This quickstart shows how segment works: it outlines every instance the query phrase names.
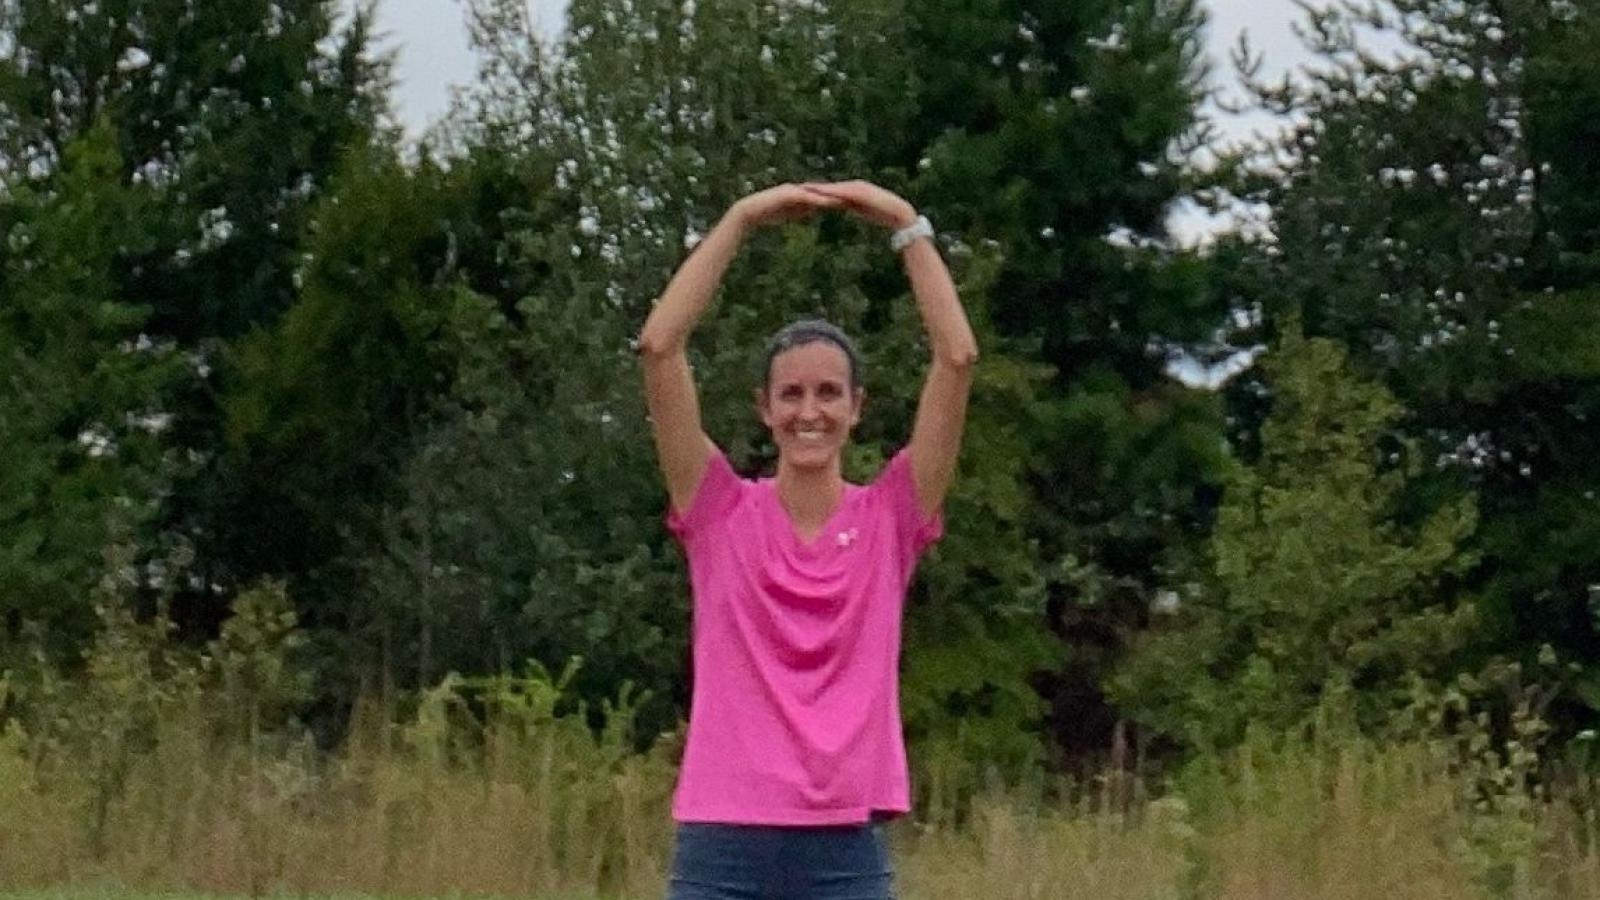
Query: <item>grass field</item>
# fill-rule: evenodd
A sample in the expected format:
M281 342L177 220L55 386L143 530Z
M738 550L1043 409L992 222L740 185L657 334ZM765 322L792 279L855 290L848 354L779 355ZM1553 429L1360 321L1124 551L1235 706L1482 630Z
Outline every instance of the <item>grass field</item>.
M1232 798L1201 814L1172 797L1115 814L1083 808L1040 808L1012 797L980 801L960 827L940 829L899 822L893 832L899 896L908 900L1091 898L1095 900L1365 900L1572 900L1600 897L1600 868L1592 844L1578 840L1577 822L1563 821L1556 807L1499 817L1462 810L1450 782L1428 778L1416 758L1390 751L1380 758L1332 760L1326 770L1274 766L1257 769L1252 779L1229 778L1222 786ZM390 870L332 865L329 857L279 864L276 877L252 886L217 882L208 890L182 859L132 861L111 855L96 877L82 878L94 865L78 869L77 886L0 893L0 900L201 900L255 896L331 898L516 897L522 900L603 900L662 897L661 871L639 871L634 883L617 884L617 873L598 873L598 890L543 890L538 882L580 881L594 871L518 868L496 853L449 841L441 832L432 863L420 852ZM249 871L252 860L241 855L209 877ZM666 846L654 846L649 859L660 860ZM329 889L339 879L351 888Z
M668 741L640 754L611 730L596 735L580 718L555 716L548 701L530 701L465 728L448 698L425 702L410 721L359 728L335 754L320 752L304 741L239 740L202 713L166 707L133 742L107 718L82 742L32 740L15 728L0 732L0 900L125 900L284 896L330 898L514 897L520 900L660 900L671 850L670 796L676 750ZM1124 774L1081 785L919 798L918 817L890 828L899 896L907 900L1370 900L1593 900L1600 897L1600 791L1583 779L1536 777L1533 753L1488 750L1472 757L1448 742L1378 744L1351 738L1247 746L1224 759L1200 760L1160 791Z

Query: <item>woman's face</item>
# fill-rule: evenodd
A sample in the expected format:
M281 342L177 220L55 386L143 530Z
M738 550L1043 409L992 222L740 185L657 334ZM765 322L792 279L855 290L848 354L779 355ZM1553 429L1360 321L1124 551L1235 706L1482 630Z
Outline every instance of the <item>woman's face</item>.
M852 428L859 420L864 393L860 388L851 389L849 361L843 350L828 341L814 341L779 352L771 361L768 387L764 393L758 390L758 405L761 418L772 434L781 459L785 464L806 468L830 466L841 452Z

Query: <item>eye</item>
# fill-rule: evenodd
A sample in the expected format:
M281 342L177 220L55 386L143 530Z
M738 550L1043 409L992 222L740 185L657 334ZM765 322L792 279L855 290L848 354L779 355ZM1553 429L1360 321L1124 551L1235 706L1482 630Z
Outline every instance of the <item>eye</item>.
M797 385L787 385L782 388L779 393L780 398L786 400L799 400L802 396L802 389Z
M821 385L818 389L818 395L824 399L832 400L838 398L842 393L842 389L839 384L832 382L828 382Z

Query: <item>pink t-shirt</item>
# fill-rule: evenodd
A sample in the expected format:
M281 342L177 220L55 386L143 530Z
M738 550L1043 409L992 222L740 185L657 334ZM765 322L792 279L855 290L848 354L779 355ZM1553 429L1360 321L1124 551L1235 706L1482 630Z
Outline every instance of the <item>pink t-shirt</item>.
M920 553L943 532L940 514L921 518L906 449L899 451L870 486L847 484L840 502L814 540L802 541L779 501L774 479L746 480L737 476L721 451L714 452L688 510L668 512L667 525L685 548L692 586L694 681L689 730L672 807L676 821L780 825L825 825L863 822L875 811L902 813L909 809L908 778L899 709L898 664L903 597Z

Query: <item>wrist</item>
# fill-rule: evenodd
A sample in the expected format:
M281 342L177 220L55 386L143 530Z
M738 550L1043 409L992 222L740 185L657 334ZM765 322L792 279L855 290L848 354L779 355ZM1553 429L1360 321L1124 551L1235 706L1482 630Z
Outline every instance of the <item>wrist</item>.
M729 207L718 225L724 225L741 235L750 229L752 224L750 214L744 200L739 200Z
M892 234L889 241L891 249L897 253L902 252L918 239L925 238L932 238L934 231L932 225L925 216L917 215L914 219L903 227L896 229Z

